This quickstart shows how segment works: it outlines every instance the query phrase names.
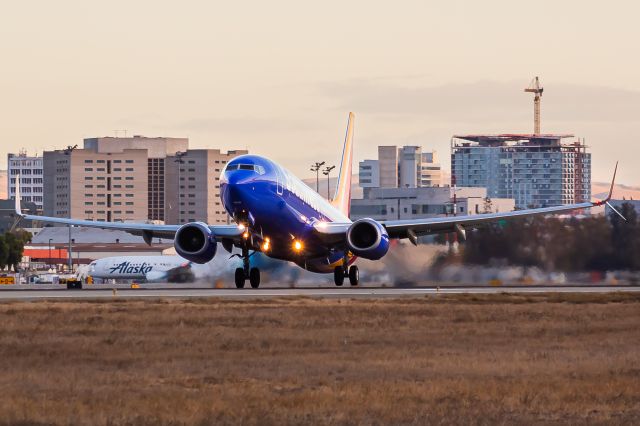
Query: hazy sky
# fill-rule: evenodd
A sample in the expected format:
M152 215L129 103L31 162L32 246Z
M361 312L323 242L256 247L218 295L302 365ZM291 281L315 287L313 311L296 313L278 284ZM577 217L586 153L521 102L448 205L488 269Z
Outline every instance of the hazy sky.
M279 1L261 2L167 1L0 1L0 7L0 167L6 167L6 153L25 147L32 153L82 142L83 137L114 135L114 129L126 129L130 135L190 137L192 147L249 148L252 152L271 156L304 177L309 176L308 165L316 159L337 163L349 110L356 112L355 160L374 157L377 144L417 144L439 151L444 167L449 169L449 142L452 134L532 131L532 96L521 91L538 74L545 89L542 102L542 132L572 133L585 138L594 156L594 180L609 180L615 159L621 159L620 182L640 186L640 25L640 1L382 1Z

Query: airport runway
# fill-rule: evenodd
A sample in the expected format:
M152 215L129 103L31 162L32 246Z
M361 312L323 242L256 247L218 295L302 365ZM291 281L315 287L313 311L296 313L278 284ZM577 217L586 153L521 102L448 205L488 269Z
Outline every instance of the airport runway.
M211 297L244 299L288 297L339 298L423 297L428 295L449 294L486 294L509 293L525 294L538 293L600 293L623 292L640 292L640 286L592 286L584 286L486 287L447 287L437 288L433 287L413 288L307 288L221 289L183 288L149 289L99 289L95 287L81 290L51 289L27 289L15 290L3 289L0 293L0 300L75 299L143 298L192 298Z

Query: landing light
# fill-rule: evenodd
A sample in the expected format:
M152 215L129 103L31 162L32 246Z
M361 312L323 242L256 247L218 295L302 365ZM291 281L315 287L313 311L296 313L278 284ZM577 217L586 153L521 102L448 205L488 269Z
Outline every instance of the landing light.
M240 223L239 225L238 223L238 228L240 231L244 231L246 228L244 224Z
M243 236L244 239L248 239L249 237L249 232L247 231L245 231L242 236Z
M262 246L262 250L266 252L267 251L270 249L270 242L269 238L265 238L265 240Z
M293 249L298 252L302 250L303 246L301 242L297 240L295 240L293 244Z

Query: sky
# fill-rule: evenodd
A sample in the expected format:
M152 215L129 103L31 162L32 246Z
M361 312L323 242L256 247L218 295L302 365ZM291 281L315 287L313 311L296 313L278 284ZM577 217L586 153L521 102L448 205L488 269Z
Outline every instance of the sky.
M355 112L355 159L375 158L378 145L411 144L439 151L444 169L449 169L449 145L452 134L532 132L533 125L533 98L522 90L538 75L545 89L542 99L542 132L570 133L585 139L593 155L593 181L609 181L616 160L620 160L619 182L640 187L640 58L638 54L640 1L495 1L275 1L265 2L75 0L0 2L0 168L6 167L6 154L24 148L31 154L81 143L84 137L111 136L124 129L130 135L188 137L193 148L249 149L253 153L269 156L302 177L310 177L309 165L315 161L338 163L349 111Z

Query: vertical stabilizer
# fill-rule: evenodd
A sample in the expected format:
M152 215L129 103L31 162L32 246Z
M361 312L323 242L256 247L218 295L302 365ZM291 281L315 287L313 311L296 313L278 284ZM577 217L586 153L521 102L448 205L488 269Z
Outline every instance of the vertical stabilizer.
M355 116L351 111L349 114L348 122L344 144L341 162L335 194L332 204L346 216L349 217L350 209L351 190L353 151L353 145L354 123Z

